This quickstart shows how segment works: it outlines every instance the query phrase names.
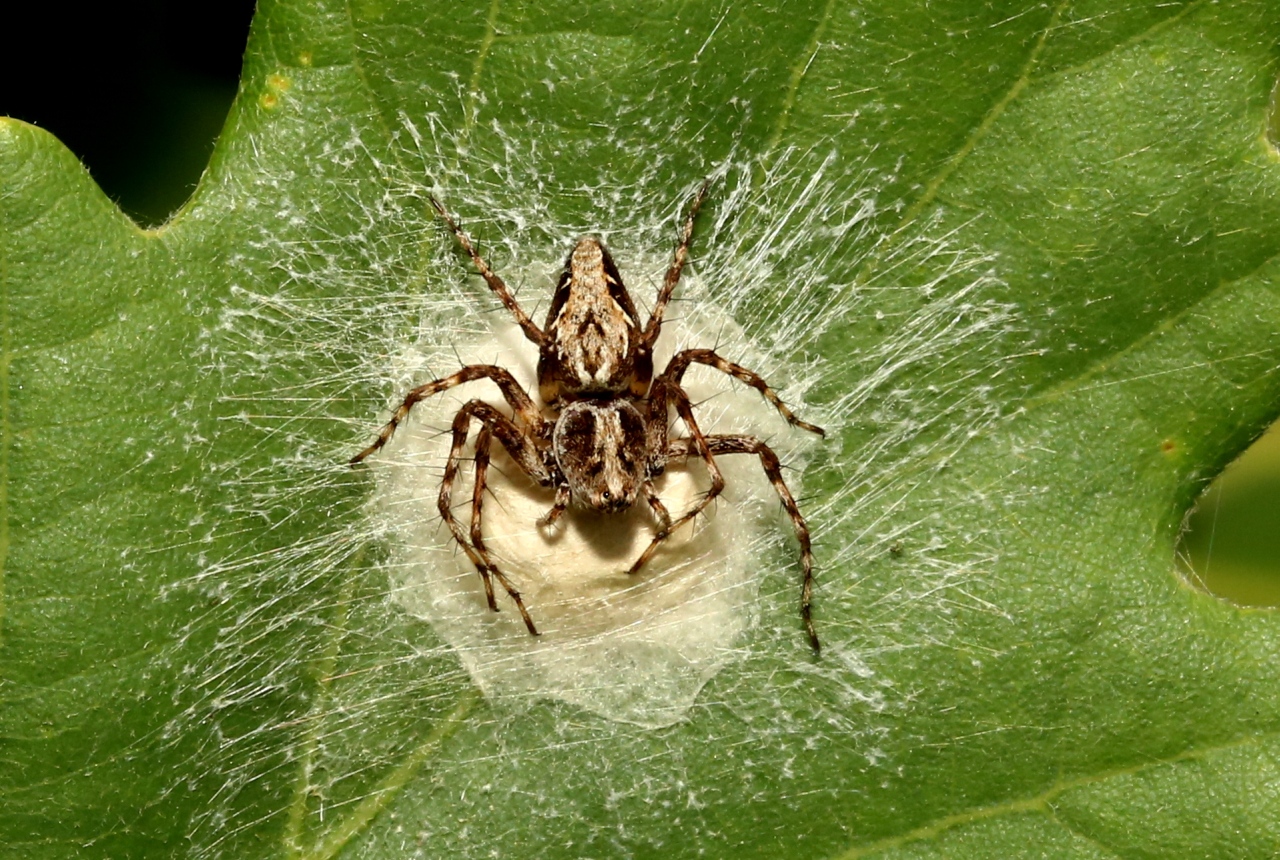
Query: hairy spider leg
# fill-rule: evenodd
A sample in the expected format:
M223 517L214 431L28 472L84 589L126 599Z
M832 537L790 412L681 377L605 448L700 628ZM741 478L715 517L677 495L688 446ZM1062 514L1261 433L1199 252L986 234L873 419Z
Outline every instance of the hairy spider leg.
M522 470L542 486L551 486L555 481L555 475L534 443L515 422L489 404L479 400L471 400L455 416L452 426L452 444L438 498L438 511L456 540L484 580L490 608L497 611L488 577L496 578L515 603L529 632L534 635L539 635L518 591L507 577L488 557L482 541L477 548L468 539L452 512L452 490L463 456L472 418L482 423L483 431L490 431ZM489 438L477 441L477 481L473 493L473 506L483 494L487 474ZM473 507L472 536L479 534L480 526ZM483 457L479 454L483 441Z
M825 432L822 428L799 419L793 413L783 402L777 394L760 375L742 366L723 358L711 349L688 349L676 354L668 364L661 377L673 386L679 386L685 372L691 363L698 363L712 367L759 391L765 399L769 401L790 424L821 436L825 436Z
M660 527L650 544L629 569L629 574L635 574L649 561L663 542L667 540L674 531L693 519L705 510L724 489L725 481L707 445L694 416L691 404L686 394L678 387L668 385L660 380L655 383L656 392L651 392L650 428L656 422L660 428L660 438L649 437L656 446L652 451L667 452L667 396L671 398L690 435L695 452L701 456L711 477L712 484L699 502L673 522L668 516L666 525Z
M657 494L656 488L651 480L646 480L640 487L658 523L659 531L665 531L669 532L672 527L672 522L669 512Z
M545 528L550 528L556 523L568 507L571 501L571 490L567 483L557 486L552 508L538 520L538 526Z
M483 423L476 439L473 461L474 467L474 477L471 514L470 535L472 545L484 563L484 568L477 566L484 584L488 606L493 611L498 611L489 571L495 567L489 554L483 538L482 527L482 516L484 495L487 484L487 474L490 461L490 451L492 435L489 425Z
M711 435L702 438L699 442L686 438L673 440L667 450L668 460L682 460L700 454L702 444L713 456L742 453L758 455L765 473L774 487L791 521L800 545L803 576L800 612L808 639L815 654L820 654L821 646L812 621L811 603L814 578L810 531L782 475L781 463L775 452L759 438L752 436L724 435Z
M378 451L390 440L399 424L404 421L415 404L427 398L464 383L487 378L495 383L508 403L531 431L541 435L545 434L545 421L529 395L522 389L509 371L495 365L469 365L449 376L429 382L410 391L373 443L350 460L349 465L354 466Z
M706 179L691 202L672 261L664 278L649 319L640 339L647 347L652 348L660 332L663 315L673 292L678 283L687 260L688 251L693 233L694 221L708 191L711 180Z
M547 339L544 333L521 307L505 283L488 265L480 255L467 235L439 201L433 196L428 197L436 211L455 235L459 243L468 254L479 272L490 288L514 317L528 339L541 348Z

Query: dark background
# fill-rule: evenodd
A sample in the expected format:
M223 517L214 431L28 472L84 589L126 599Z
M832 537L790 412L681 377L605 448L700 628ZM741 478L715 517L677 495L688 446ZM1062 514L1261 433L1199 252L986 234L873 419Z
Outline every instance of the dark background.
M20 8L0 13L0 27L5 44L0 53L0 113L45 128L63 141L84 162L99 185L132 217L147 227L160 224L188 198L206 164L234 96L255 0L130 0L126 2L38 2L6 5Z
M161 225L187 199L205 167L234 97L255 0L120 0L94 3L47 2L0 15L0 28L6 43L0 54L0 113L43 127L62 140L82 160L101 187L128 214L145 227ZM1243 604L1280 605L1280 434L1276 430L1225 474L1191 519L1183 553L1210 590Z

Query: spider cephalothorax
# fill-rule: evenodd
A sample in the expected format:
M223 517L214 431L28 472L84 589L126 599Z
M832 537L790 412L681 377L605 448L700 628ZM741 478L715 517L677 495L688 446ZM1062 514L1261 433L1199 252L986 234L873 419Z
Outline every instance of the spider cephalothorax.
M490 609L497 610L493 582L495 578L514 601L531 635L538 631L517 590L492 559L482 536L482 505L492 443L495 436L517 465L540 485L555 490L554 504L538 524L550 527L574 501L607 514L626 510L643 496L657 521L653 540L628 571L635 574L675 530L697 517L725 488L715 456L740 453L757 454L792 521L800 545L803 571L801 613L812 648L820 649L810 612L813 562L809 530L785 482L777 455L761 440L752 436L703 434L681 383L685 371L695 362L713 367L758 390L791 424L821 435L822 429L798 419L759 375L704 348L679 351L655 379L653 371L653 347L660 333L663 315L685 264L695 219L708 187L705 183L692 201L674 255L647 322L643 323L605 246L596 237L579 238L566 260L545 323L540 329L519 305L503 281L489 268L456 222L434 197L430 200L489 286L539 351L537 377L540 400L559 414L550 421L508 370L492 365L472 365L411 390L371 445L351 460L353 466L383 447L417 402L465 382L488 378L497 385L512 412L511 417L482 400L467 401L452 421L452 443L437 502L440 515L481 576ZM703 460L712 485L692 508L673 520L653 486L669 464L693 457ZM473 420L481 424L475 440L475 470L469 536L452 513L452 492ZM670 416L674 408L689 436L670 439Z

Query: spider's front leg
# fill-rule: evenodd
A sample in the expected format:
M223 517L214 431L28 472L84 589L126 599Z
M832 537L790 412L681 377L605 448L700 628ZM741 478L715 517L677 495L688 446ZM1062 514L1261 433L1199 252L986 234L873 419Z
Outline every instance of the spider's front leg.
M487 477L491 439L495 436L520 468L543 487L554 484L554 476L535 437L492 406L482 401L472 399L459 410L452 423L452 446L446 463L438 500L439 513L455 539L476 568L484 583L490 609L497 611L491 580L496 578L516 605L529 632L538 635L536 627L525 606L518 590L490 558L481 533L482 500ZM472 500L471 541L452 512L452 489L458 473L473 417L483 424L476 445L476 479Z
M646 495L659 520L659 528L650 544L627 572L635 574L647 563L674 531L698 516L721 494L725 486L723 476L713 458L695 418L688 396L678 387L670 386L661 378L651 387L646 446L651 454L650 473L655 476L663 471L668 460L668 401L673 404L691 436L687 441L693 445L693 453L701 455L712 480L711 487L693 507L673 521L657 496L650 481L645 481Z
M476 438L473 462L474 466L474 476L471 515L470 537L472 546L483 562L483 566L477 565L477 569L481 576L490 610L498 612L490 572L496 569L484 541L482 527L483 502L486 489L492 437L492 432L487 424L482 424L481 429ZM446 477L451 484L454 477L446 471Z
M792 425L821 436L825 435L825 431L820 427L801 420L790 410L762 376L743 366L725 359L712 350L706 349L688 349L676 354L668 364L661 377L666 383L674 387L679 387L685 372L693 362L709 366L757 390Z
M350 460L348 465L355 466L382 448L392 437L398 426L406 419L414 405L425 399L461 384L487 378L497 385L506 401L527 426L541 431L544 422L540 412L529 396L521 387L509 371L494 365L469 365L447 377L432 381L410 390L387 424L382 428L374 442Z
M821 647L812 620L811 606L813 585L813 558L810 532L795 500L783 478L781 462L774 451L763 441L754 436L712 435L696 439L675 439L667 449L668 460L681 461L697 454L721 455L742 453L758 455L765 473L774 487L791 521L800 545L803 576L800 611L808 639L815 653L820 653Z

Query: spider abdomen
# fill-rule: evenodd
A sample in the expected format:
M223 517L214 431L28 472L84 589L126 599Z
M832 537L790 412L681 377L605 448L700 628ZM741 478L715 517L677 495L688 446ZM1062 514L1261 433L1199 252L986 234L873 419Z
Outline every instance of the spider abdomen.
M581 400L568 405L561 412L553 432L553 453L573 496L593 508L605 512L617 512L629 508L637 498L644 480L646 423L642 415L631 402L624 400Z

